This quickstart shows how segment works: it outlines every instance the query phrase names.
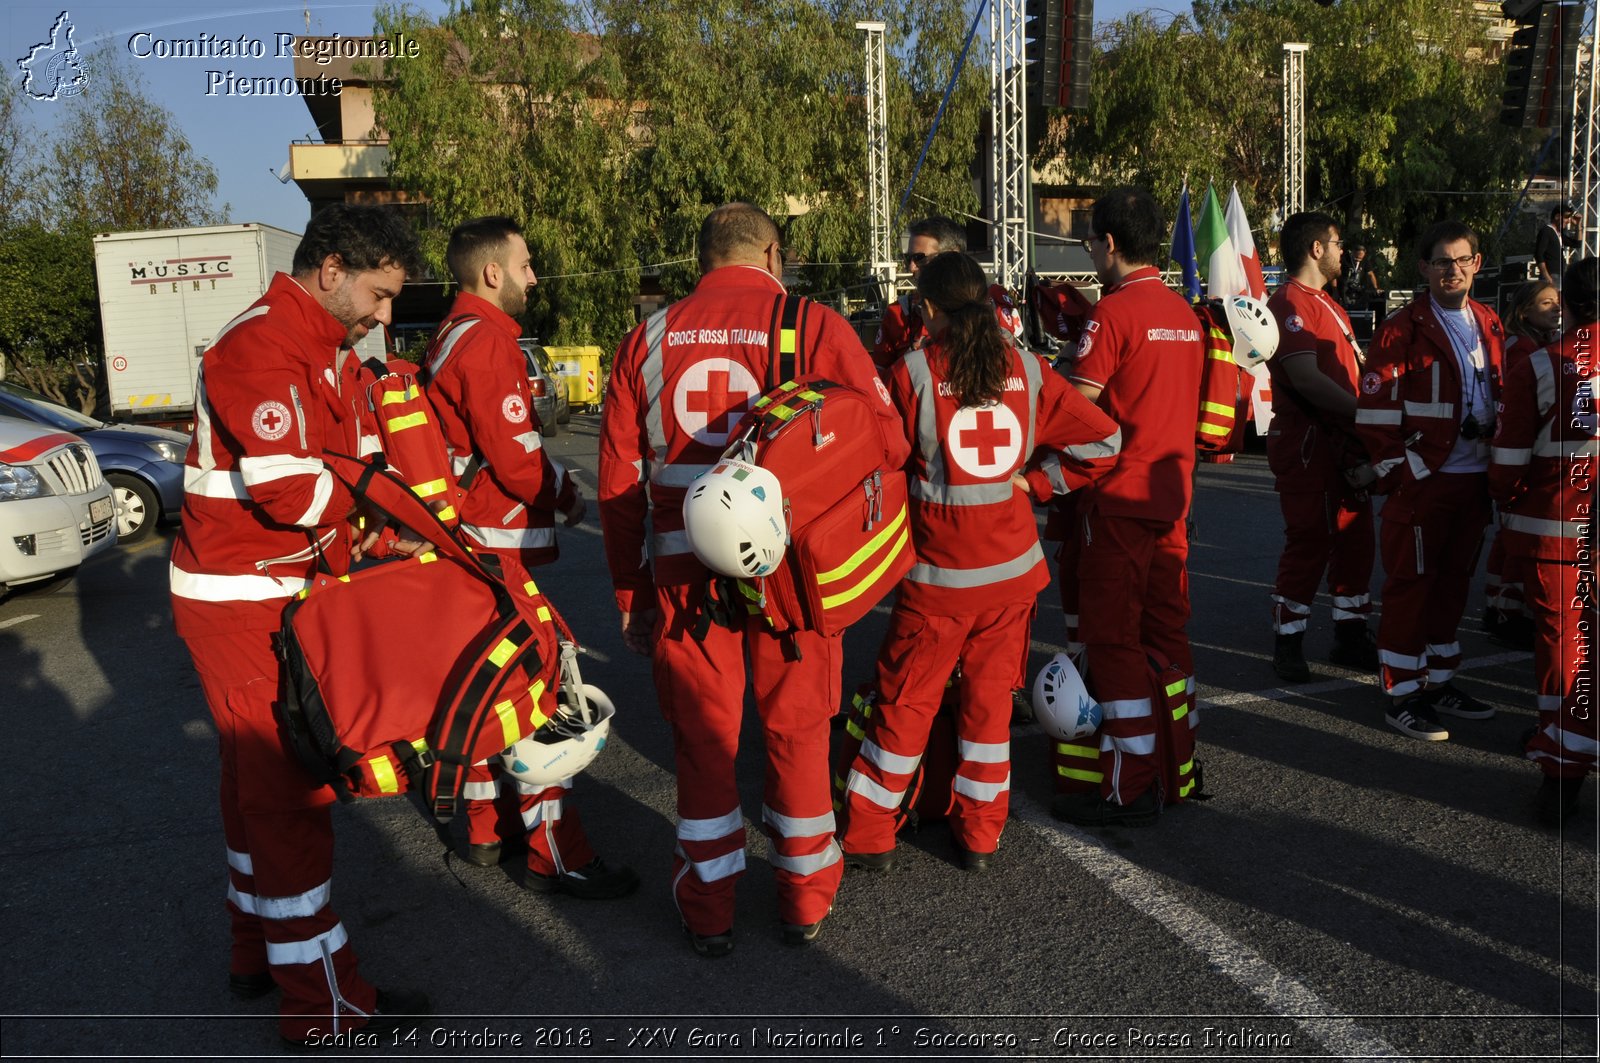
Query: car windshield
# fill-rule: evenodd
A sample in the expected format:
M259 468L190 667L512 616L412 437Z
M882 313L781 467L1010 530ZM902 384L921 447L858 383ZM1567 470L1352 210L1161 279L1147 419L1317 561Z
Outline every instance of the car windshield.
M528 355L530 360L547 376L555 376L553 364L543 347L531 343L523 345L523 349Z
M26 407L29 414L58 429L76 432L86 429L97 429L103 427L103 422L58 404L32 391L9 382L0 381L0 395L10 404Z

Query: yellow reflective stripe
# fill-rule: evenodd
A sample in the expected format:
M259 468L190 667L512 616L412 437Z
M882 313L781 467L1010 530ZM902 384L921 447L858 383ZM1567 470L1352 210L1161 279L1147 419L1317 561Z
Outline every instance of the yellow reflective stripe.
M395 391L385 392L382 397L381 405L387 406L388 405L403 403L409 401L415 397L416 393L414 389L409 388L402 391Z
M778 405L766 412L782 421L787 421L795 416L795 411L783 405Z
M1169 684L1165 688L1165 693L1169 697L1179 693L1185 692L1187 688L1187 678L1183 678Z
M1179 766L1178 773L1181 776L1186 776L1192 773L1193 765L1193 761L1191 760Z
M1096 771L1089 771L1062 767L1058 767L1058 774L1064 777L1086 782L1099 783L1103 781L1103 773Z
M865 736L864 731L854 720L848 720L845 726L847 731L850 736L858 740L864 740Z
M530 714L533 730L537 730L549 722L550 716L543 712L539 706L546 689L545 681L541 680L536 682L530 687L528 692L532 702L532 708Z
M440 478L435 480L413 485L412 489L419 497L426 499L442 493L447 489L448 485L446 479Z
M1231 431L1231 427L1207 424L1201 421L1197 427L1200 432L1207 435L1228 435Z
M1099 751L1097 747L1068 744L1064 742L1057 742L1055 748L1057 752L1066 756L1074 756L1092 759L1098 759Z
M416 560L421 564L431 563L437 560L437 554L431 551L417 555Z
M368 762L371 773L381 793L391 794L399 792L398 780L387 754L369 758Z
M1172 717L1175 722L1181 719L1188 714L1189 709L1187 703L1185 703L1179 707L1174 709L1172 713Z
M842 564L827 572L817 574L816 579L819 586L835 581L849 575L873 553L882 547L908 519L908 506L903 506L890 522L873 538Z
M816 391L808 389L801 392L799 397L809 401L823 401L826 396Z
M338 581L347 583L350 581L350 577L347 573L347 575L338 576Z
M1180 797L1187 797L1194 788L1195 783L1192 779L1188 783L1180 786L1179 793Z
M548 623L552 621L552 614L548 607L541 606L536 609L536 615L540 621Z
M889 567L894 564L899 555L909 544L909 529L905 528L883 561L852 588L834 595L822 597L822 607L827 609L848 603L868 591Z
M763 601L764 597L762 593L748 583L741 580L738 585L741 593L746 599L758 604Z
M516 716L514 703L510 701L495 703L493 707L498 716L502 729L502 735L503 739L502 748L512 745L522 737Z
M436 515L440 521L447 522L456 519L456 512L452 506L447 506L440 510Z
M1207 401L1203 404L1203 409L1207 412L1233 417L1236 411L1235 407L1231 405L1220 404Z
M427 423L427 416L425 412L418 411L410 414L388 420L386 424L388 430L392 433L419 426Z
M772 399L766 396L761 396L754 404L754 408L759 410L772 403Z
M518 645L511 642L507 639L503 639L489 657L489 661L497 668L503 667L519 649Z
M534 581L530 580L524 583L523 592L531 597L539 593L537 585Z

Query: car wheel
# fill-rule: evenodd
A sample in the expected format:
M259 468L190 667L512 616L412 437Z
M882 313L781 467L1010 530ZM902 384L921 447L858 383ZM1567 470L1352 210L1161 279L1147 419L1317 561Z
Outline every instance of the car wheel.
M562 409L562 413L558 417L558 422L561 426L570 424L571 418L571 406L569 405Z
M123 473L108 473L105 478L112 486L119 543L125 544L137 542L146 537L154 527L160 514L160 506L154 489L137 477Z

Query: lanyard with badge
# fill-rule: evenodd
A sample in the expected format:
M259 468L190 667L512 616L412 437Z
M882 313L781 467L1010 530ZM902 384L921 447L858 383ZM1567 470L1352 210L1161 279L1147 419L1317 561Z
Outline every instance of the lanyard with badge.
M1457 358L1463 364L1464 376L1470 376L1465 402L1466 414L1460 426L1461 438L1471 441L1492 438L1495 428L1495 418L1491 412L1483 423L1475 417L1481 395L1483 409L1489 410L1489 396L1485 365L1472 357L1475 352L1482 352L1481 340L1474 335L1478 332L1475 321L1463 329L1457 319L1457 313L1446 309L1433 299L1435 317L1444 325ZM1465 371L1470 366L1470 374Z

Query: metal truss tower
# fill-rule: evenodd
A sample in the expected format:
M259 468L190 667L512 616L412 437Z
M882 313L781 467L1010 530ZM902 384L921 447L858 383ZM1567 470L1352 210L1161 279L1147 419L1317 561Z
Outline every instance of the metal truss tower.
M1283 150L1284 188L1282 212L1284 218L1304 210L1305 148L1305 116L1304 59L1310 45L1302 43L1284 43L1283 48L1283 109L1284 137Z
M1599 4L1592 2L1588 5L1585 30L1580 40L1572 108L1572 133L1569 145L1569 182L1567 194L1580 218L1579 236L1583 247L1575 253L1581 257L1600 256L1600 93L1596 90L1600 77L1600 35L1596 13Z
M865 97L867 117L866 154L868 177L869 250L872 276L877 280L885 306L894 299L896 265L888 182L888 163L887 80L885 38L886 25L882 22L863 21L854 24L863 34L865 61Z
M1012 292L1022 287L1028 266L1028 175L1025 74L1025 24L1023 0L990 0L992 143L990 181L994 281Z

